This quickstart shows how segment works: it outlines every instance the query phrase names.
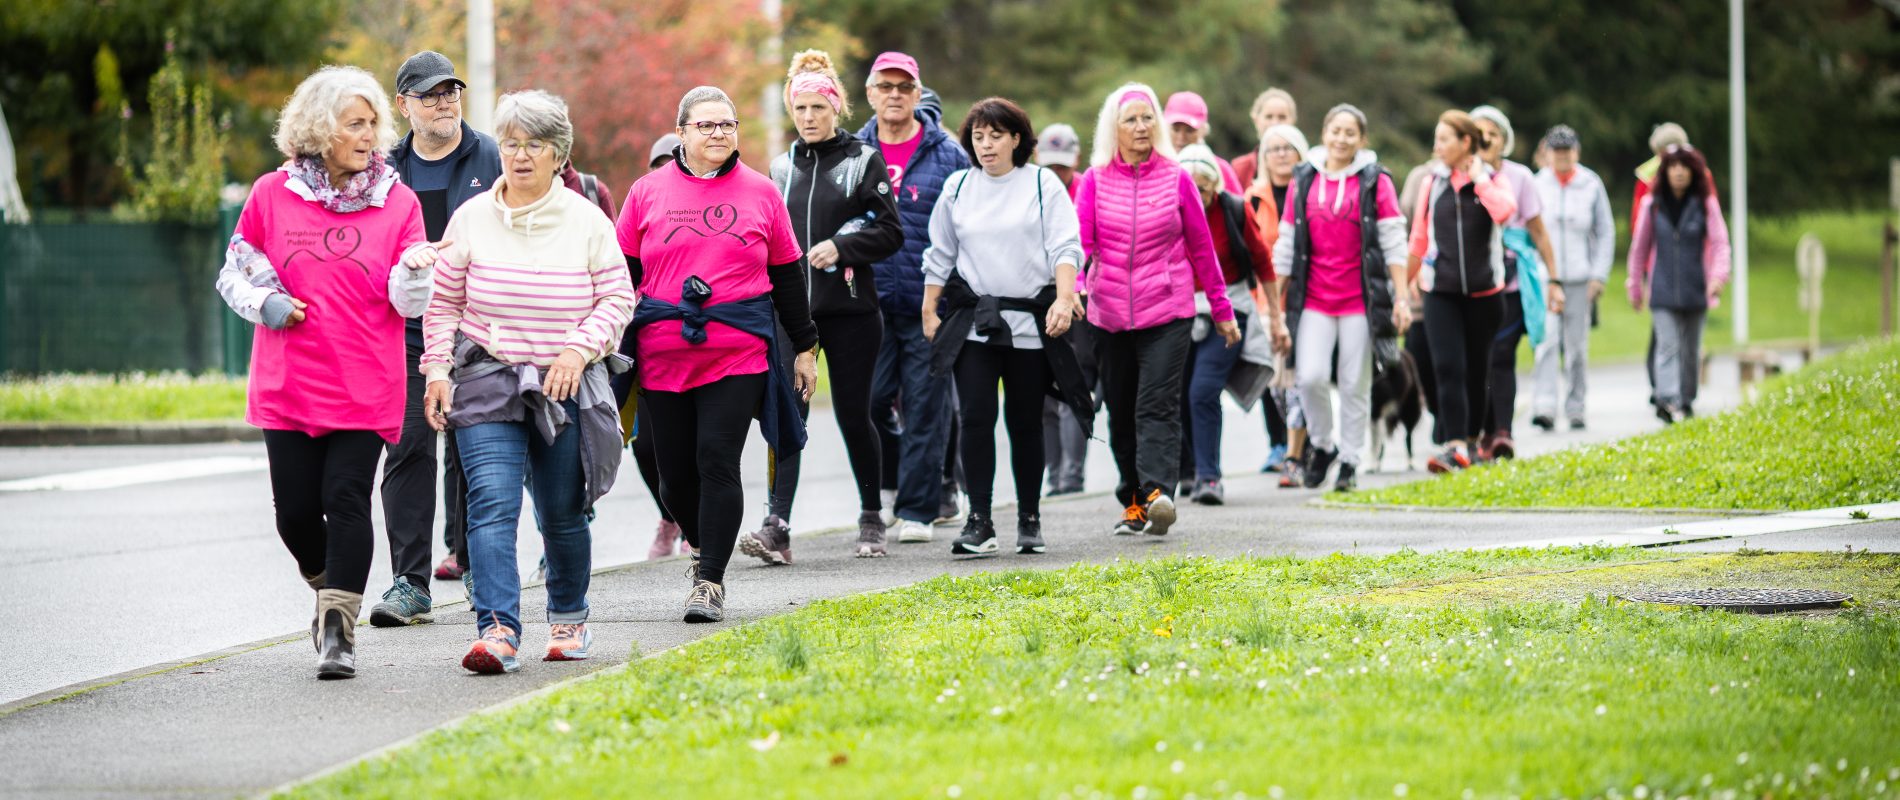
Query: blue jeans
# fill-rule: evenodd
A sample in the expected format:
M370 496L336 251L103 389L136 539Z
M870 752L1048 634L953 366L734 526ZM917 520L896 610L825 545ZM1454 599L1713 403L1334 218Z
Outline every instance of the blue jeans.
M896 499L893 511L899 519L929 524L938 516L949 427L951 384L950 375L934 376L930 374L931 343L923 337L920 317L890 314L884 315L884 341L876 356L871 411L882 441L885 464L896 461ZM901 400L901 422L891 408Z
M1182 475L1188 475L1187 467L1192 466L1196 481L1218 480L1221 476L1220 456L1223 416L1221 397L1228 377L1242 351L1242 343L1229 348L1218 334L1210 330L1207 337L1192 346L1185 384L1184 406L1190 434L1184 438L1184 454ZM1247 314L1236 314L1236 322L1245 337Z
M586 517L579 426L570 423L550 445L526 422L493 422L469 426L455 431L468 486L468 550L474 591L471 599L479 631L500 623L519 635L520 577L515 548L525 481L533 495L536 520L543 537L547 561L546 583L548 620L552 623L585 623L589 610L586 597L591 575L591 535ZM578 403L571 399L562 404L571 420L579 415Z

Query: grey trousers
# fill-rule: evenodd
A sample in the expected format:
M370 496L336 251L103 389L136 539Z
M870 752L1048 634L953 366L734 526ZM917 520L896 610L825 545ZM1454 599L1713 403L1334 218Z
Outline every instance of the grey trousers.
M1043 412L1044 449L1048 483L1052 491L1079 491L1083 488L1088 437L1076 420L1073 410L1066 404L1054 398L1045 397Z
M1575 302L1567 302L1563 313L1546 313L1545 339L1534 351L1534 380L1533 415L1556 419L1559 407L1560 383L1567 384L1567 392L1562 392L1564 416L1575 421L1585 419L1587 384L1587 364L1592 304L1588 302L1588 281L1561 282L1566 298L1574 298Z
M1691 405L1696 399L1700 368L1700 343L1707 314L1706 310L1685 310L1652 308L1652 317L1657 349L1655 371L1657 400L1661 405L1680 408Z

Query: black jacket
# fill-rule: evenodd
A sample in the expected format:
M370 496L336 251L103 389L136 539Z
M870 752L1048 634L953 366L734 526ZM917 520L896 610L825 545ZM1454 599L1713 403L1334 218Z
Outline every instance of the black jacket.
M814 244L830 239L839 250L839 262L831 272L807 270L810 287L811 312L814 317L873 313L880 307L872 264L893 254L903 246L904 237L885 163L879 149L841 130L832 138L812 145L797 141L770 165L770 176L784 198L798 242L807 253ZM853 280L844 280L848 268ZM849 224L852 232L840 233Z
M1365 166L1359 174L1359 205L1362 243L1361 254L1362 290L1367 319L1375 350L1374 368L1377 373L1397 364L1396 338L1399 334L1392 319L1394 298L1387 273L1389 260L1380 245L1377 196L1378 182L1385 170L1375 162ZM1286 195L1294 202L1294 208L1287 210L1294 228L1293 262L1286 267L1287 284L1284 301L1287 326L1297 333L1304 308L1312 254L1312 236L1306 212L1306 198L1319 172L1309 163L1302 163L1295 169L1294 180L1297 188Z
M1053 284L1044 287L1035 298L1006 298L978 295L958 273L952 272L940 295L943 316L932 343L930 371L933 376L950 374L972 328L991 337L991 341L1008 341L1008 327L999 314L1003 311L1025 311L1035 315L1043 353L1050 367L1050 384L1045 387L1045 394L1069 406L1085 435L1093 435L1095 403L1081 364L1071 342L1075 327L1061 337L1051 337L1042 324L1058 293Z
M461 140L456 150L446 157L453 161L447 186L445 207L442 221L445 228L447 220L467 200L492 188L500 179L502 165L498 145L494 139L475 130L464 121L461 125ZM385 162L396 169L401 180L407 185L411 159L413 155L413 131L405 135L390 151ZM421 319L407 319L407 336L409 347L419 349L423 346ZM425 231L430 242L441 240L443 230Z

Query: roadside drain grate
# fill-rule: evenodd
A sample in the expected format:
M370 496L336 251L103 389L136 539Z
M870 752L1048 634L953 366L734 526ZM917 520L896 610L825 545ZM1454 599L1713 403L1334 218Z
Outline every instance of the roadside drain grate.
M1774 613L1794 611L1837 608L1853 598L1850 594L1834 591L1810 589L1763 589L1757 588L1725 589L1710 588L1706 589L1682 589L1636 592L1619 595L1623 600L1669 605L1689 606L1749 613Z

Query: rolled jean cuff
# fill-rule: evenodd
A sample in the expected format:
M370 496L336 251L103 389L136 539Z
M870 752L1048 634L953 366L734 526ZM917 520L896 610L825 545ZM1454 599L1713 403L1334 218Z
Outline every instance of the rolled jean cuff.
M549 624L577 624L587 622L591 609L584 607L578 611L562 612L548 611L547 615Z

